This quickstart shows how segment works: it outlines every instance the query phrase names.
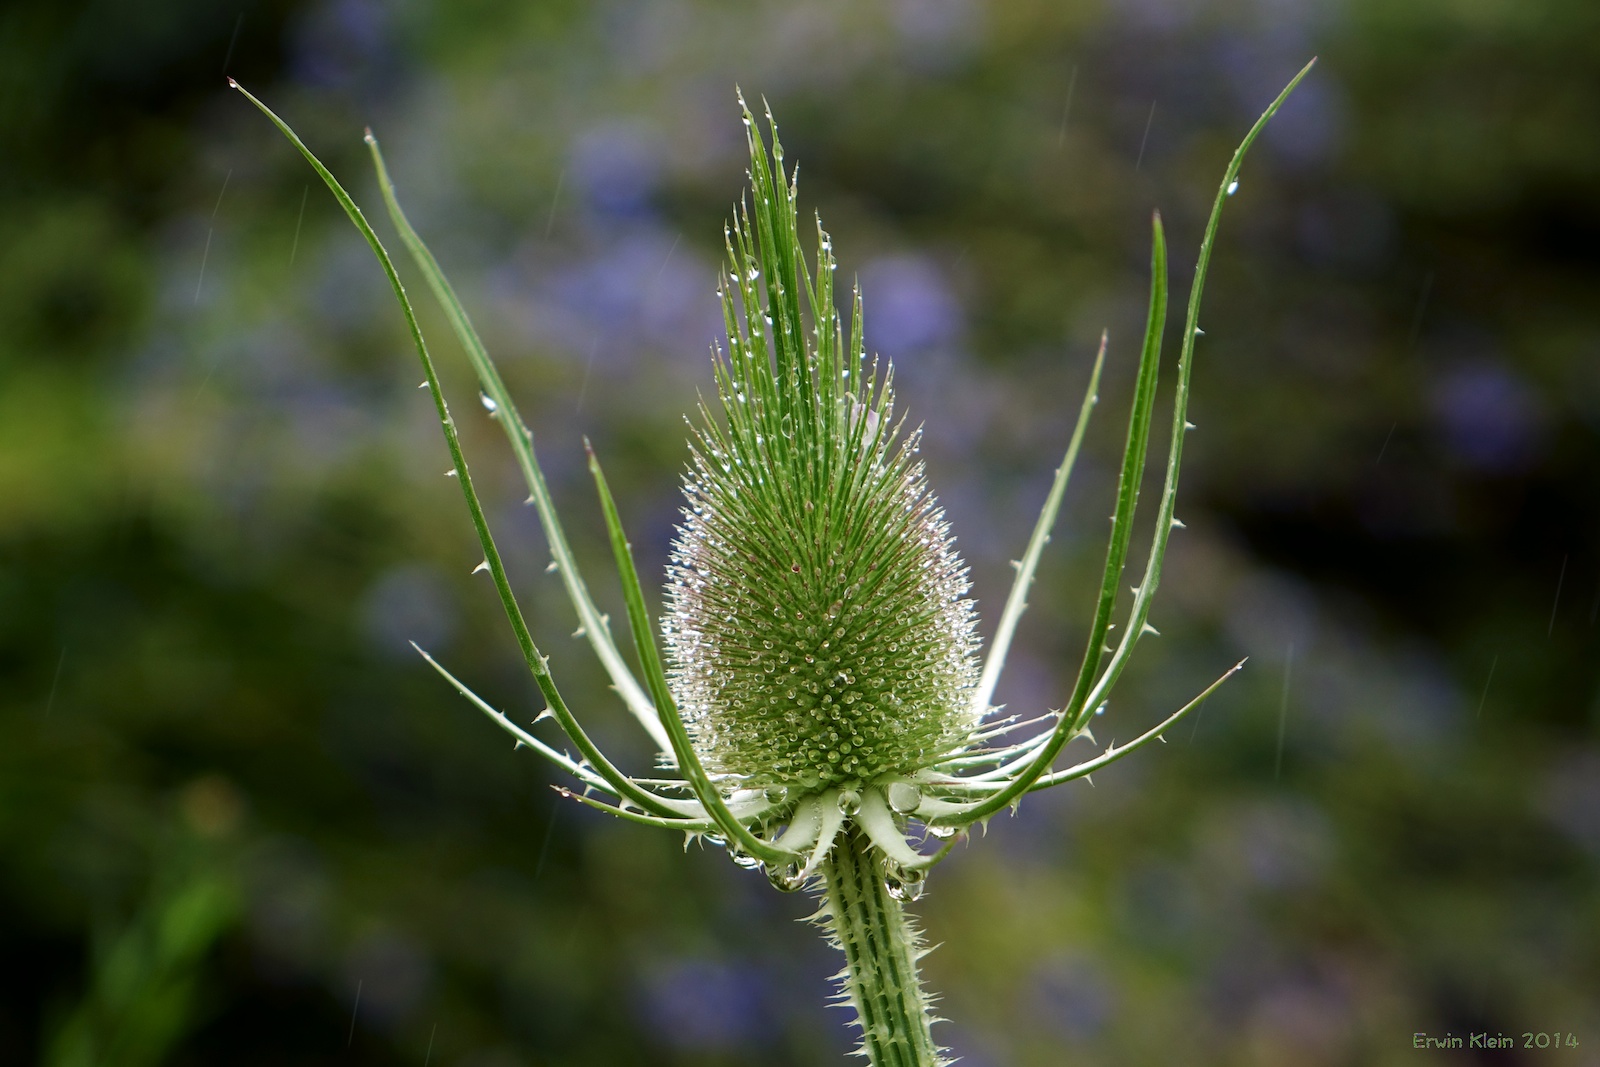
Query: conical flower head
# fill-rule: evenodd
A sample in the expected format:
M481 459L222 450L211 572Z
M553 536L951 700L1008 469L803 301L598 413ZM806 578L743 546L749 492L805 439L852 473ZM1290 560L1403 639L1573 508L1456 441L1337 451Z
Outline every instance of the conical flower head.
M672 691L707 769L752 785L807 793L831 785L914 773L968 744L977 721L970 703L977 674L975 620L966 573L917 457L917 432L903 433L893 418L892 372L865 366L858 294L848 340L834 305L832 244L818 224L817 276L808 278L801 255L792 179L786 181L775 129L772 162L748 112L753 198L727 236L728 270L721 287L730 348L714 360L722 419L703 408L685 486L688 502L672 553L664 627Z

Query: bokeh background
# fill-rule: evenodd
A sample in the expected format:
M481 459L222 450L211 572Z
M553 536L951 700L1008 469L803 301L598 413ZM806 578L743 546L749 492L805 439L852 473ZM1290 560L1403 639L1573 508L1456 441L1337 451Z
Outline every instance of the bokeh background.
M1167 219L1177 293L1186 292L1203 217L1233 144L1281 86L1313 53L1322 61L1257 145L1225 218L1202 323L1181 518L1147 641L1097 732L1128 739L1246 654L1250 666L1169 740L1094 779L1033 798L938 870L919 909L937 949L925 965L950 1020L936 1031L966 1064L1412 1064L1414 1033L1506 1033L1518 1048L1429 1062L1600 1064L1600 9L1589 0L1106 0L735 2L11 0L0 22L0 1064L822 1064L843 1062L846 1014L823 1006L838 961L803 920L813 907L707 850L558 801L549 772L454 696L408 648L414 639L520 719L539 709L487 581L398 315L372 257L292 149L222 79L229 72L278 108L378 217L360 130L378 130L408 209L459 287L523 405L599 598L620 615L580 457L585 433L605 458L647 573L660 575L678 508L687 409L708 388L721 228L744 184L735 86L771 102L802 187L865 291L870 346L890 358L990 626L1062 448L1101 327L1112 333L1108 387L1000 696L1016 712L1060 704L1087 622L1148 278L1148 213ZM650 751L591 663L504 448L435 309L423 308L518 588L569 697L624 765L647 769ZM1524 1031L1573 1036L1579 1047L1522 1051Z

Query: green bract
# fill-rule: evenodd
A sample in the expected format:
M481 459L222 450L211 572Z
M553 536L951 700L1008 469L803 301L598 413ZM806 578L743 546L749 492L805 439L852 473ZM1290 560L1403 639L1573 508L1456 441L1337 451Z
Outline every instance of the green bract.
M1243 665L1236 665L1189 703L1134 740L1064 770L1052 770L1062 746L1082 735L1150 626L1148 618L1174 516L1200 299L1217 225L1248 146L1310 67L1309 63L1251 128L1225 172L1202 243L1184 322L1165 478L1148 554L1115 646L1110 639L1149 442L1167 300L1166 247L1159 215L1153 221L1150 302L1106 558L1082 664L1063 707L1028 722L994 718L990 701L1086 429L1106 352L1103 339L1067 450L1024 553L981 671L966 573L916 457L918 436L894 421L891 367L880 374L863 349L860 294L847 331L836 309L832 244L818 222L814 277L802 257L793 176L786 173L774 126L771 155L746 109L752 199L726 234L727 264L721 291L729 346L713 359L721 415L703 409L685 484L688 500L669 569L663 662L615 501L592 450L589 460L624 593L639 677L628 667L578 571L534 452L533 438L449 283L401 211L375 141L368 136L390 218L449 318L516 456L580 624L625 704L682 778L629 777L597 748L567 705L528 629L488 526L415 314L387 252L348 194L283 122L249 96L305 155L366 238L390 280L418 352L484 559L525 661L571 754L495 710L429 658L455 688L514 737L571 776L580 788L565 795L623 818L724 842L741 865L763 868L780 889L822 886L820 920L846 956L842 993L857 1010L864 1052L876 1067L931 1067L942 1062L916 963L924 951L902 907L967 828L1018 802L1024 793L1085 776L1162 735ZM1009 736L1041 721L1039 732L1020 741ZM944 845L924 852L929 835Z

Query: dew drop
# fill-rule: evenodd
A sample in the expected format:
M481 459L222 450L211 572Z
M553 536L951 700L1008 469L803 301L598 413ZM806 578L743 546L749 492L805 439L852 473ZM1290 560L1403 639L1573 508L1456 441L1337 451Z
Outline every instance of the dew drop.
M480 391L480 400L485 410L492 416L497 414L498 410L498 405L495 400L485 393Z
M782 867L770 866L766 868L766 873L771 884L781 892L795 892L803 888L804 880L801 876L802 867L795 862Z
M917 901L922 895L927 881L923 871L899 869L888 875L884 883L890 895L900 901Z
M1236 194L1239 187L1239 182L1235 180L1229 183L1226 190L1226 195L1230 197Z
M921 803L921 794L917 787L909 782L897 781L890 784L887 790L887 798L890 806L897 812L904 814L914 811Z

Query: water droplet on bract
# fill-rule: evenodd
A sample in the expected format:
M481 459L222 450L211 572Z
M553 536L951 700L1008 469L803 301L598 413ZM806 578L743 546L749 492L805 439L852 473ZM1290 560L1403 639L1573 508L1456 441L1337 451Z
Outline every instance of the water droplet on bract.
M847 816L853 816L859 811L861 799L858 791L851 789L845 789L840 792L838 799L838 806L841 813Z
M1100 716L1104 714L1108 706L1108 702L1104 702L1098 707L1097 707L1094 713L1096 716Z
M801 876L802 867L798 864L789 864L783 867L766 867L766 873L772 885L781 892L796 892L804 886L804 880Z
M955 827L946 825L935 825L929 824L925 826L927 834L942 840L947 840L955 835L957 831Z
M921 794L919 789L909 782L899 781L890 784L887 790L887 798L891 808L902 814L914 811L921 803Z
M786 413L781 420L780 429L783 436L788 439L793 439L795 435L792 417Z
M485 410L492 416L498 413L498 406L495 400L485 393L480 391L480 400Z
M744 869L755 869L763 866L762 861L757 858L730 847L728 851L731 858L735 864Z
M924 892L926 878L923 871L899 869L891 872L885 879L885 886L890 895L899 901L917 901Z
M765 798L770 802L775 804L780 803L786 799L788 794L788 790L786 786L780 785L774 785L766 788L764 792Z
M1227 186L1226 195L1231 197L1236 193L1239 187L1239 182L1236 179Z

